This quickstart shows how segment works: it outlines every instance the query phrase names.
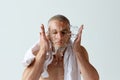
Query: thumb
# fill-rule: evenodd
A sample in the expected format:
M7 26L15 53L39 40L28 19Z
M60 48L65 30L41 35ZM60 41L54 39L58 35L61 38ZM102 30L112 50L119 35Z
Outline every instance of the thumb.
M45 31L44 26L45 25L41 24L40 29L40 37L45 37Z
M40 32L44 35L45 35L45 31L44 26L42 23L40 27Z

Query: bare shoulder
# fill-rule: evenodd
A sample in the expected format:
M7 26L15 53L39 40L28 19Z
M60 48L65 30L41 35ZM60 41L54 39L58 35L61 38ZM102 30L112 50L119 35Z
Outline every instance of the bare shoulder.
M81 49L86 59L89 61L89 56L87 51L85 47L81 45Z

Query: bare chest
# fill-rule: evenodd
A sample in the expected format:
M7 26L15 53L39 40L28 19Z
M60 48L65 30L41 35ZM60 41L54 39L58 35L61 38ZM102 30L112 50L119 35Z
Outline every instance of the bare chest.
M52 63L48 66L48 70L47 70L49 74L49 77L48 78L44 78L40 77L40 80L64 80L64 72L63 63L63 59L61 58L59 59L53 59Z

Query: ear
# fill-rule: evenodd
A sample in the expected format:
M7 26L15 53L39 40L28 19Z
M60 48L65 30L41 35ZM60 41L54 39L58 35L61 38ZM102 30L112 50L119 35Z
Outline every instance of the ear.
M50 39L50 35L49 31L47 31L46 36L49 41Z
M48 26L48 31L46 33L47 38L49 39L50 37L50 28Z
M69 34L70 32L70 36L71 38L71 33L72 33L70 30Z
M70 40L72 35L71 32L70 30L68 34L69 34L68 37L69 35L69 40Z

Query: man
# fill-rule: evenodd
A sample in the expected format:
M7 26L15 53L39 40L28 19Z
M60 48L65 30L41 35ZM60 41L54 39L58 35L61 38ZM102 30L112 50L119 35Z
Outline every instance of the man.
M36 46L35 44L32 49L31 48L32 53L31 55L35 56L29 61L31 62L27 61L28 57L26 60L25 64L28 62L30 62L29 63L24 71L22 78L22 80L81 80L80 75L82 75L83 79L84 80L99 80L99 76L97 71L96 70L90 63L88 58L88 54L84 47L81 44L81 39L83 27L83 24L80 28L77 35L77 36L73 43L70 38L71 38L70 23L68 19L65 16L61 15L56 15L52 17L51 17L49 21L48 22L48 31L46 35L44 28L44 27L43 23L40 28L41 29L40 34L40 39ZM27 53L29 54L31 53Z

